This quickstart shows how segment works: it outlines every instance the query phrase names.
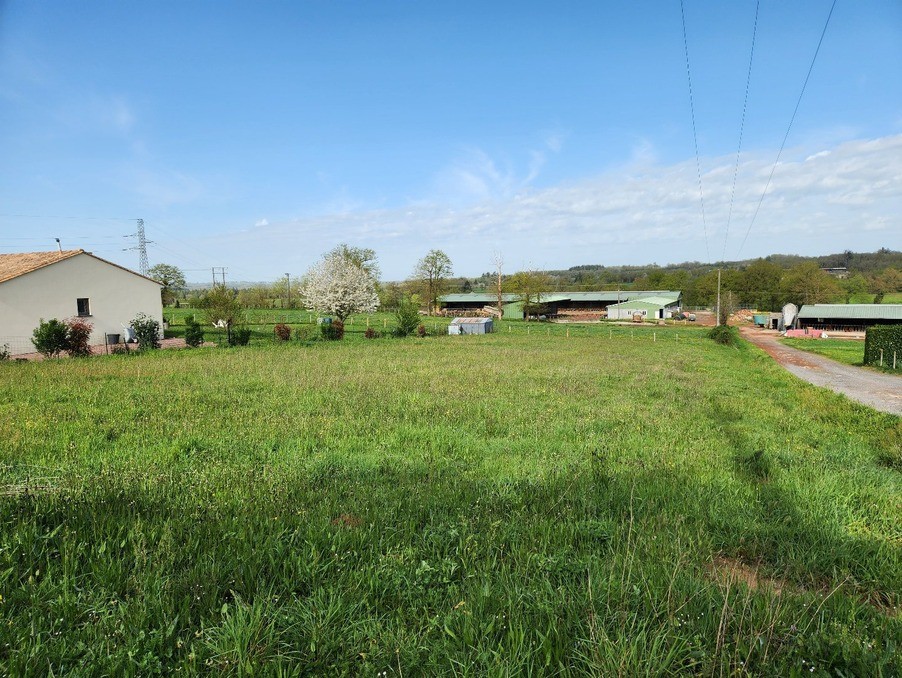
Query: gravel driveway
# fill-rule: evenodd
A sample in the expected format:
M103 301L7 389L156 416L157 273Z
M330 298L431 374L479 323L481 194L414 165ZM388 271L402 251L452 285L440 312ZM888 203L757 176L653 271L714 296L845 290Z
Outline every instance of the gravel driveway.
M740 331L743 337L768 353L781 365L796 376L817 386L827 388L880 411L902 416L902 376L878 372L863 368L842 364L822 356L791 348L780 343L777 335L759 329L742 327Z

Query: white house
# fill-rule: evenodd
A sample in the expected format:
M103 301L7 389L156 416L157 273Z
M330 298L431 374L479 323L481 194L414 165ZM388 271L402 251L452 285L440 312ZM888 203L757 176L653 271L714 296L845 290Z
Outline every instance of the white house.
M33 331L43 319L81 317L93 325L91 344L104 344L105 333L123 334L123 328L140 312L162 323L161 283L79 249L75 250L10 254L0 254L0 347L8 343L11 354L34 352L31 340Z

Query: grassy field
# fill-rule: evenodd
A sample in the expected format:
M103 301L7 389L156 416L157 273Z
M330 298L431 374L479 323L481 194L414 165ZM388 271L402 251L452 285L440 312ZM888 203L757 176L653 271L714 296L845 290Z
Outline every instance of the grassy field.
M822 355L842 363L858 366L863 365L864 355L864 341L844 339L782 339L781 343L794 348Z
M10 675L198 673L405 675L900 675L902 638L902 426L900 420L799 382L753 347L720 347L689 328L553 328L520 326L494 335L258 345L0 365L0 663Z

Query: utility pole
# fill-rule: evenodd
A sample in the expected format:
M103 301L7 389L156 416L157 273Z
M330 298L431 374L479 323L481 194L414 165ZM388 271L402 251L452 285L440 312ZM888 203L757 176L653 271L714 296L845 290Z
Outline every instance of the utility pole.
M500 251L496 251L493 256L493 263L495 264L497 275L497 283L496 285L498 317L500 321L503 317L502 302L503 304L502 291L502 278L503 258Z
M716 326L718 326L722 323L720 322L721 314L721 270L719 267L718 272L717 299L716 308Z
M220 283L217 283L217 271L219 271L221 278L221 282L222 286L225 286L225 273L227 269L224 267L211 267L213 283L214 287L215 286Z
M291 293L290 278L290 274L286 272L287 286L287 306L290 310L291 306Z
M137 221L137 232L124 237L137 237L137 244L133 247L124 249L123 251L132 251L137 250L139 253L139 272L146 277L149 273L149 264L147 252L147 244L152 244L153 242L146 239L144 224L144 220L140 217Z

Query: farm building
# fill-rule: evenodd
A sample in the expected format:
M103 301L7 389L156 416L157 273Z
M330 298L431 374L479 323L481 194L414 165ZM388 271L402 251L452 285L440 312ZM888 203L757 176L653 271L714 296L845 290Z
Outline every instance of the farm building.
M448 331L448 335L478 334L485 334L493 332L493 320L490 318L456 318L449 324Z
M605 309L612 304L649 297L666 299L668 308L679 309L682 294L677 291L660 290L656 291L612 291L574 292L553 292L542 295L541 300L544 315L551 317L573 314L601 317L605 314ZM444 295L439 300L443 311L457 313L481 313L487 307L494 308L497 304L497 295L485 293L461 293ZM502 294L504 318L523 318L523 308L518 294Z
M162 323L161 283L79 249L64 251L0 254L0 346L8 343L11 354L34 352L31 335L42 319L48 320L52 318L62 320L79 316L94 326L90 339L92 344L103 344L107 333L122 334L123 328L140 312Z
M902 304L812 304L802 306L795 319L795 326L799 328L809 328L827 331L863 331L869 326L891 324L902 324Z
M631 320L638 316L648 320L668 318L674 312L679 311L679 300L663 296L649 296L610 305L607 308L607 317L610 319Z

